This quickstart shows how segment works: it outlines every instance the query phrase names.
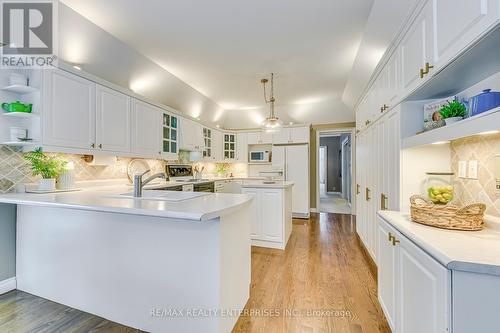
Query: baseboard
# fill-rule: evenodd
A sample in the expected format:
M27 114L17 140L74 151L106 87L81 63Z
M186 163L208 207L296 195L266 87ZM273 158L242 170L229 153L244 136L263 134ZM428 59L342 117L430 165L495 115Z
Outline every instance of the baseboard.
M317 213L318 212L317 208L310 208L310 212L313 213Z
M308 213L292 213L292 218L303 219L308 219L310 218L310 214Z
M378 268L375 262L371 256L368 250L365 246L358 233L356 231L355 235L362 253L368 263L369 269L373 276L375 281L378 281Z
M0 295L16 289L17 288L16 277L15 277L1 281L0 282Z

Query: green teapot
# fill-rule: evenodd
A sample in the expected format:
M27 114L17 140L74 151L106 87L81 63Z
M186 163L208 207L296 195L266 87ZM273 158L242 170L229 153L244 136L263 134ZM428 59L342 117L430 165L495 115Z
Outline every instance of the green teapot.
M24 104L19 101L15 101L17 102L9 103L2 103L2 109L3 109L7 112L18 112L31 113L32 111L32 104Z

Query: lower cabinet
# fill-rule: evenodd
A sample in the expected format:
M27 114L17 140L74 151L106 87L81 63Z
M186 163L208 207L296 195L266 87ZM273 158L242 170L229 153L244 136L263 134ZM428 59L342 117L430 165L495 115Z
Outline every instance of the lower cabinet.
M451 332L451 271L439 263L382 219L379 218L379 251L378 276L379 300L393 333L440 333Z
M292 223L291 198L291 188L250 188L246 187L242 189L242 193L251 195L255 198L252 202L251 233L252 245L273 248L284 249L291 233Z

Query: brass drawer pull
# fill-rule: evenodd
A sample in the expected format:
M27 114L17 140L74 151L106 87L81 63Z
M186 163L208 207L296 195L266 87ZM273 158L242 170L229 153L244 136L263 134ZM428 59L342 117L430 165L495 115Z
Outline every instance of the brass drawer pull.
M367 188L365 190L365 197L366 201L370 201L371 200L370 195L370 190L371 189Z
M381 194L381 210L386 210L388 209L386 203L387 199L388 199L386 195L382 193Z

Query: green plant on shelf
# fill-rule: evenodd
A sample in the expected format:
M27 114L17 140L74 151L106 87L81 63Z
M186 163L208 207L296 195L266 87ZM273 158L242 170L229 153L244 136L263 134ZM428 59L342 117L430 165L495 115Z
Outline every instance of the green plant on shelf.
M216 174L221 175L223 175L227 173L229 169L229 164L225 163L217 163L216 166Z
M31 168L33 176L40 176L44 179L50 179L57 178L65 169L67 162L61 159L54 155L48 155L43 152L41 147L40 147L26 154L25 154L24 158L31 163Z
M465 105L460 102L456 100L449 102L441 108L440 113L443 119L451 118L456 117L461 117L461 118L465 117L466 113L466 109Z

